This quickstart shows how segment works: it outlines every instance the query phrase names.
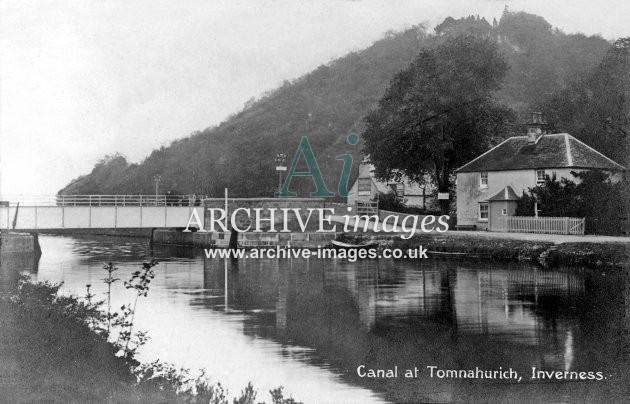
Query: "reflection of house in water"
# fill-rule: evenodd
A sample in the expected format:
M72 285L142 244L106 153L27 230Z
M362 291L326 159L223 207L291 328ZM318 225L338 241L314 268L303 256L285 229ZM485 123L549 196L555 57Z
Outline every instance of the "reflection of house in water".
M296 359L338 370L345 375L360 362L376 367L397 364L402 367L422 363L456 363L460 366L494 366L498 357L505 364L524 370L534 367L558 370L605 368L618 353L612 349L602 354L601 346L615 346L620 329L627 333L630 280L624 284L578 271L543 270L533 266L509 266L494 263L441 260L409 261L366 260L353 263L331 260L250 260L227 264L230 313L241 313L230 321L243 321L243 334L274 340L285 345L287 354ZM204 260L203 286L209 293L192 304L202 304L215 311L224 311L225 273L223 260ZM608 308L610 299L625 299L623 304ZM462 355L464 351L475 355Z
M356 299L360 317L365 326L371 327L378 321L411 316L431 321L436 319L447 320L448 313L452 313L452 321L460 332L487 333L511 333L528 331L533 337L538 319L549 308L542 305L550 298L565 300L584 294L584 280L573 273L550 272L530 269L493 270L469 270L445 271L434 266L437 261L421 267L414 271L400 271L399 278L392 279L392 274L383 274L384 271L373 271L374 278L360 277L354 272L344 274L348 282L348 288Z
M554 308L546 307L549 298L553 296L554 306L558 299L565 300L584 294L584 280L572 273L552 272L528 269L513 269L509 271L468 271L458 273L455 289L455 308L459 330L489 334L511 334L517 337L520 342L530 344L537 344L543 331L540 326L545 311Z
M324 287L328 284L333 285L344 284L347 290L352 296L357 305L359 320L368 330L373 326L376 320L376 289L370 280L370 274L375 271L378 272L378 262L375 269L365 265L365 262L358 262L354 264L343 261L331 261L331 271L325 274ZM352 270L346 270L346 268L352 268Z
M375 304L359 305L360 309L375 310L368 314L362 314L361 318L375 318L375 325L381 329L389 329L412 322L425 324L429 330L437 324L450 323L458 335L485 335L494 340L502 340L528 348L531 365L540 367L551 366L557 369L571 370L574 363L575 343L573 325L566 317L575 317L582 308L581 301L586 293L584 276L570 272L548 271L530 268L512 268L508 270L462 268L450 271L433 267L429 264L416 271L405 271L403 279L388 283L381 279Z
M304 273L295 269L280 269L277 261L272 269L262 264L249 261L246 268L241 271L230 270L231 308L238 310L252 309L275 312L275 325L282 330L290 320L291 304L305 292L295 290L307 287L310 293L326 294L330 289L343 285L355 305L359 320L369 331L375 324L407 318L429 322L452 323L461 332L491 334L511 333L519 335L523 342L535 343L539 325L561 300L576 298L584 293L584 281L580 276L570 273L543 271L529 268L504 270L463 268L444 270L442 261L430 261L411 270L403 263L400 270L388 263L387 268L379 269L379 261L367 261L352 263L331 260L325 271L314 267L315 275L306 266L314 266L306 261L296 264ZM223 270L215 264L204 272L204 287L221 295L225 285Z
M575 353L584 342L582 337L576 339L575 329L581 327L576 321L584 310L593 309L584 303L589 299L584 275L578 272L550 271L532 267L508 267L494 264L428 260L421 264L402 261L362 261L355 263L340 261L240 261L237 268L228 262L230 311L245 313L244 333L310 347L334 356L350 341L370 340L384 333L390 335L416 333L418 338L434 338L435 330L446 330L462 339L482 337L489 344L511 344L514 358L527 351L527 362L532 365L553 366L559 369L570 369L577 359ZM204 303L214 310L224 310L223 297L225 286L223 262L205 260L204 287L211 290L216 299L205 299ZM396 348L382 346L383 352ZM379 344L386 344L388 340L379 340ZM628 318L625 309L622 318Z
M472 270L464 268L448 271L439 267L439 261L432 261L413 271L392 271L391 267L386 271L372 270L373 278L361 275L360 269L344 273L348 287L355 299L361 323L369 329L377 325L380 330L404 326L410 322L425 323L429 328L436 323L450 323L458 334L484 334L500 339L508 338L511 342L533 346L545 345L540 341L558 340L556 349L541 354L539 360L540 364L561 366L568 369L573 359L573 335L568 323L556 319L558 307L575 306L576 302L585 292L584 280L581 276L568 272L545 271L531 268L513 268L509 270L485 269Z
M281 331L285 331L287 320L287 302L289 289L288 280L286 277L280 277L278 285L278 296L275 307L276 317L276 328Z

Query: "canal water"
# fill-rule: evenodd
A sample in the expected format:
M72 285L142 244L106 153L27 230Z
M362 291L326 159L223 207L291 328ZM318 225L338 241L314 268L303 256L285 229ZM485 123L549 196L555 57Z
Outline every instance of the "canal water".
M31 269L34 279L64 282L62 292L85 295L85 284L92 284L92 292L104 297L103 264L112 261L120 268L116 275L124 280L151 257L160 260L147 298L139 300L136 317L139 330L146 330L151 338L141 349L139 359L146 362L158 359L195 370L202 368L235 395L251 381L259 391L259 400L270 401L267 390L281 386L296 399L309 403L446 402L624 402L628 396L628 331L630 327L629 277L621 273L571 269L548 270L532 265L506 264L461 260L420 260L410 261L368 260L352 263L340 260L241 260L237 262L204 259L202 250L156 247L150 249L144 240L89 237L40 236L43 254L36 269ZM514 371L522 381L507 379L458 379L437 377L441 370ZM587 380L532 379L532 368L577 377L581 371ZM133 301L133 294L117 282L113 293L114 307ZM363 375L370 369L397 369L396 378L360 378L358 367Z

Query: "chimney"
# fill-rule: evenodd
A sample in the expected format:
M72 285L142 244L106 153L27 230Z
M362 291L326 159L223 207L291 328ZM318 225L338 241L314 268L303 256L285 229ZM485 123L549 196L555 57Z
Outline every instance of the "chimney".
M544 120L542 112L533 112L531 122L527 126L527 135L528 143L536 143L538 139L546 133L547 122Z
M528 143L535 143L538 137L538 136L542 134L542 132L540 128L533 127L529 127L528 129L527 136Z

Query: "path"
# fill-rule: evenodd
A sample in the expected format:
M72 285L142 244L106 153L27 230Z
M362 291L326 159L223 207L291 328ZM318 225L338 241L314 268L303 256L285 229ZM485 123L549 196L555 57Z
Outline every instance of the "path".
M440 234L472 238L501 239L508 239L528 241L534 241L551 242L557 244L573 242L611 243L623 243L630 244L630 237L603 236L601 235L582 235L584 236L572 235L542 234L528 233L495 232L483 231L472 231L450 230ZM345 220L345 216L333 215L331 220L343 224ZM373 220L368 225L368 230L373 231ZM350 227L354 228L354 219L349 221ZM363 230L364 224L363 219L358 227ZM344 226L338 227L337 231L342 231ZM420 234L421 230L417 230L415 234ZM379 234L393 234L389 233L379 232ZM404 233L401 229L399 233ZM432 232L431 234L439 234Z

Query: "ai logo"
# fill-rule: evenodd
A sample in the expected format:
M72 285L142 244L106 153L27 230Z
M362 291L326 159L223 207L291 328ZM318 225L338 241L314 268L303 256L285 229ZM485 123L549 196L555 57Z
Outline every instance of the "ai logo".
M309 195L315 197L334 197L335 193L330 191L326 185L307 137L303 136L298 147L281 190L273 195L277 197L296 197L297 193L290 191L289 187L293 177L311 177L317 190ZM347 189L353 159L350 154L337 155L335 159L343 161L343 166L337 190L337 194L342 197L346 197L350 195ZM347 136L347 143L353 146L357 144L359 140L359 135L352 133ZM299 160L303 155L309 171L296 171Z

